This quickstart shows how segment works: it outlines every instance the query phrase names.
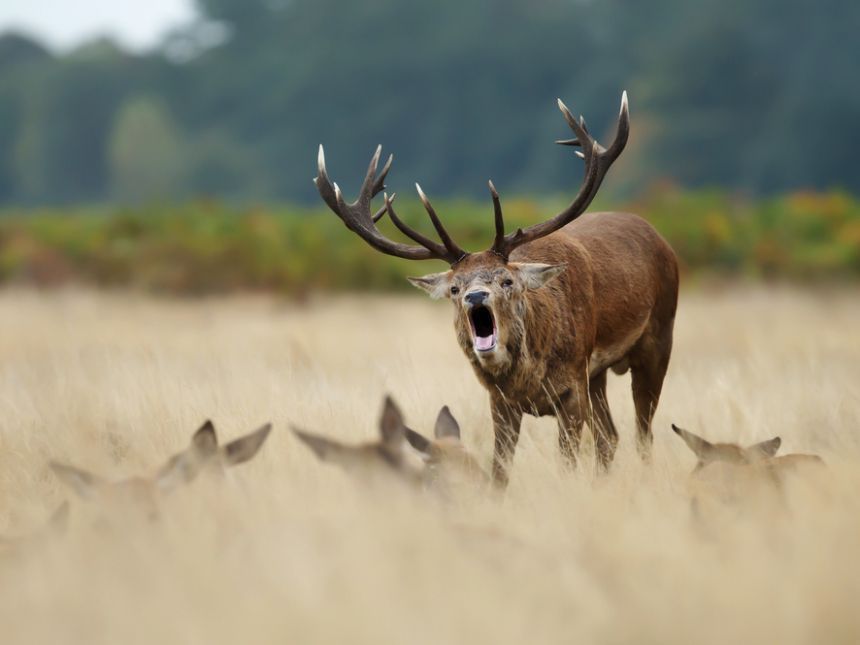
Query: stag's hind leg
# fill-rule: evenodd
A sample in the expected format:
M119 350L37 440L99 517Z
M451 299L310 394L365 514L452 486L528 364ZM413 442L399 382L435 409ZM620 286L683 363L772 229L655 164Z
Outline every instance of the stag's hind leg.
M590 379L589 392L592 410L592 421L591 426L594 437L597 455L600 464L604 469L608 468L614 457L618 441L618 434L612 419L606 394L607 373L604 371Z
M637 421L638 437L637 445L643 460L649 460L653 441L651 424L660 396L671 353L672 341L672 324L657 333L653 330L647 330L628 355L630 364L632 383L632 390Z

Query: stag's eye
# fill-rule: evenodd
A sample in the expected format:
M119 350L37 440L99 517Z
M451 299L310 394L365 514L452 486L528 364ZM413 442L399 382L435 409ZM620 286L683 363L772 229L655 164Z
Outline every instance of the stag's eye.
M505 287L512 287L513 285L513 281L511 278L507 278L502 281L502 286Z
M453 295L457 295L459 293L460 289L460 288L456 286L452 286L450 289L450 293Z

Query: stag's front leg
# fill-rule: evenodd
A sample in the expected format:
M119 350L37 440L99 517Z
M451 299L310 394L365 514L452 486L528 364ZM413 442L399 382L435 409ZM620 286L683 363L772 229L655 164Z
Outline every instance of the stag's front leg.
M562 454L572 466L576 466L581 439L583 425L589 419L590 411L588 385L587 381L583 380L574 384L565 394L560 402L557 417L559 429L559 446Z
M494 399L491 403L494 428L494 452L492 472L493 480L497 487L503 488L507 486L509 478L508 471L514 455L519 436L522 418L522 413L520 409L510 405L506 401Z

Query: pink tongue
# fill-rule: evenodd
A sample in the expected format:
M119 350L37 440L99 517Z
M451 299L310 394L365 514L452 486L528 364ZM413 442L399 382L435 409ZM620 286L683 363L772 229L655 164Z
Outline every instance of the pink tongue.
M487 350L493 347L494 341L494 335L484 337L476 337L474 344L476 349L481 350Z

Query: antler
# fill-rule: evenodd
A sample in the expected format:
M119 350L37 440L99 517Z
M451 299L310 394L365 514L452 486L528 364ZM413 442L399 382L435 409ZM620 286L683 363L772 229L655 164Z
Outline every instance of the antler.
M421 199L443 244L433 241L409 227L398 217L393 209L394 195L383 194L384 204L377 213L371 216L371 200L385 189L384 181L393 161L393 154L389 157L378 177L376 173L382 149L379 145L371 160L357 199L350 204L345 201L339 187L329 179L325 165L324 149L320 145L318 157L318 176L313 180L322 198L333 212L340 218L347 227L358 235L373 248L388 255L412 260L441 259L453 265L467 254L456 245L442 225L420 187L416 184ZM387 212L398 229L421 246L413 246L390 240L377 229L376 224Z
M382 253L410 260L440 259L454 265L468 255L448 234L420 186L416 183L416 189L441 242L436 242L407 226L397 215L393 208L394 194L383 193L384 205L375 214L371 214L371 200L385 189L384 181L394 160L391 154L378 177L377 170L382 148L378 146L371 160L357 199L351 203L346 202L337 184L331 182L326 171L323 147L319 147L318 174L314 181L323 200L348 228L357 234L371 246ZM585 160L584 180L576 197L567 208L550 220L505 235L503 215L498 193L490 181L489 186L494 204L495 236L491 251L507 259L512 251L522 245L553 233L580 216L594 199L608 170L626 146L629 134L629 116L627 95L623 92L616 134L610 148L604 148L589 134L584 118L575 119L562 101L558 99L558 106L576 138L557 141L557 144L582 147L576 154ZM389 240L377 229L376 224L387 213L400 232L421 246L413 246Z
M585 178L577 196L566 209L551 219L504 236L504 224L498 194L490 181L490 188L493 199L495 215L496 236L491 250L505 258L517 247L555 232L581 215L589 205L597 193L608 170L624 149L629 135L629 114L626 90L622 95L621 105L616 135L609 148L603 148L589 133L584 119L581 115L578 122L559 98L558 105L569 126L575 135L574 139L562 140L555 142L561 145L580 146L582 150L575 153L585 160Z

